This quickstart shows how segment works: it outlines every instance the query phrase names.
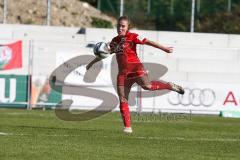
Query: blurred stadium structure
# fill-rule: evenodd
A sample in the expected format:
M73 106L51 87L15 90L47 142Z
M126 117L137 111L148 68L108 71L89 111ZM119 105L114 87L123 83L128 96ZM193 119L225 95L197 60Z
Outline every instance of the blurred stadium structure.
M202 33L172 32L140 30L135 31L142 36L161 43L175 47L175 52L171 55L167 55L160 51L147 46L139 46L139 55L144 63L155 63L162 64L168 68L167 73L160 79L176 82L186 87L186 93L182 98L173 93L158 97L147 98L141 97L137 97L137 103L132 105L131 109L134 111L155 112L163 111L170 112L214 114L219 114L220 111L240 111L240 94L239 90L240 86L239 82L240 76L240 35L224 34ZM57 93L50 88L48 81L50 74L61 64L73 57L84 55L93 55L91 46L97 42L102 41L109 42L116 34L115 29L82 28L74 27L61 27L29 25L20 25L0 24L0 44L5 44L20 40L23 42L23 68L17 69L0 71L0 78L1 82L0 89L0 105L7 107L25 107L29 108L40 107L50 107L54 106L63 99L73 99L75 108L80 104L84 107L79 109L91 109L100 103L97 99L80 96ZM105 87L99 89L105 90L115 95L110 74L111 65L111 57L103 61L102 69L95 83L90 85L105 85ZM76 84L83 83L82 76L85 73L84 66L80 66L75 73L71 73L65 81ZM123 12L133 17L135 12L130 13L130 9L125 8ZM104 1L101 0L100 8L104 8ZM133 91L143 91L133 87ZM205 10L206 9L198 6L197 9ZM178 12L171 9L169 13ZM116 1L106 1L112 4ZM190 5L189 6L189 13L191 12Z
M226 33L240 33L240 26L236 24L232 26L233 23L239 21L236 17L238 13L240 2L239 0L210 0L212 1L204 0L130 0L132 1L124 0L82 0L91 4L97 8L104 13L105 13L116 18L120 15L124 14L129 16L133 22L134 27L141 29L154 30L177 31L183 31L210 32L219 33L217 32ZM42 12L41 16L46 19L38 23L45 25L51 25L54 16L52 12L57 8L51 4L60 4L64 2L57 0L42 0L34 5L39 5L37 10L28 11L30 15L34 14L31 12ZM2 23L8 23L8 15L13 15L14 9L10 8L10 4L15 3L13 0L1 0L5 3L2 3ZM219 17L224 19L225 24L221 25L215 25L219 23ZM80 20L76 16L75 11L72 11L76 21ZM35 24L30 19L23 23ZM66 9L71 13L71 8L65 8L62 6L62 10ZM75 1L68 1L74 6ZM217 22L213 22L217 20Z

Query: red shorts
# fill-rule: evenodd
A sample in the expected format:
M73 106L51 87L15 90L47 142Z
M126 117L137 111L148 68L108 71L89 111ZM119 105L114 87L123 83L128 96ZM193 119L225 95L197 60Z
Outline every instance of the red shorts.
M117 85L124 86L128 86L129 83L133 81L137 78L142 76L146 74L146 72L142 64L140 63L131 63L129 64L128 64L125 70L121 72L118 73L117 80Z

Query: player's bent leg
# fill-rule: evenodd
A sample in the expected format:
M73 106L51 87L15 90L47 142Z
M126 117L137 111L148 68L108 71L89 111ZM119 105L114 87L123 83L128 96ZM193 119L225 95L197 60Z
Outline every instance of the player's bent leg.
M171 90L171 86L170 84L159 81L149 81L149 79L147 75L143 75L145 76L142 76L136 79L136 83L142 87L143 89L148 90L159 90L166 89Z
M166 83L159 81L151 81L151 89L149 90L161 90L165 89L174 91L180 94L184 94L184 89L182 87L171 82Z
M144 90L151 90L151 81L150 83L149 79L147 75L144 75L135 79L136 83L141 86Z
M148 76L146 75L143 76L138 78L137 77L136 81L143 89L148 90L152 90L150 91L157 90L161 90L165 89L174 91L180 94L184 94L184 89L182 87L171 82L165 83L166 82L156 81L149 81Z
M172 88L170 84L159 81L151 81L151 89L149 90L163 90L164 89L171 90Z

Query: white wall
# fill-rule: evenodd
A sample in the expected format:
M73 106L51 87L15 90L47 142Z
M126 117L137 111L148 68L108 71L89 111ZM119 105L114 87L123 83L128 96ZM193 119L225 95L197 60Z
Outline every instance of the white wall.
M240 82L240 35L221 34L199 33L169 32L164 32L140 30L133 30L141 36L158 42L164 45L173 46L175 51L169 55L160 50L148 46L144 46L143 51L143 55L140 55L142 62L158 63L164 65L168 68L168 72L160 79L167 81L173 81L184 85L191 84L192 87L195 84L200 84L197 86L206 86L211 87L211 84L217 84L215 88L223 86L224 88L218 90L227 92L228 88L226 86L231 85L230 89L235 87L231 86L234 85L239 86ZM23 40L23 68L15 70L3 71L0 74L28 74L28 67L29 53L33 54L33 75L38 76L49 76L53 70L57 67L56 53L62 52L67 53L92 54L92 48L88 48L85 46L89 43L95 43L101 41L109 42L116 34L116 29L106 29L86 28L86 34L75 34L81 28L52 27L20 25L0 25L0 42L1 44L12 42L16 40ZM152 99L147 101L143 101L143 103L152 109ZM33 40L33 52L29 48L29 44L30 40ZM224 97L220 92L223 101ZM156 99L157 103L160 99Z
M180 79L190 81L195 81L196 75L211 75L210 81L214 76L219 77L219 74L233 76L238 76L240 73L240 35L217 34L203 33L168 32L164 32L140 30L132 30L141 36L166 45L174 47L174 52L171 54L166 54L162 51L148 46L144 46L144 54L142 60L144 62L160 63L168 67L170 73L164 76L168 79L176 80L183 73L187 74L189 78L179 78ZM80 28L57 27L24 25L0 25L1 34L0 35L0 42L5 43L20 39L23 40L23 61L24 66L22 70L18 70L15 74L22 74L27 72L29 49L29 41L33 39L33 50L34 70L35 74L42 74L40 75L49 74L48 70L53 70L56 64L56 52L69 50L70 51L79 51L85 53L91 52L91 48L86 48L87 43L91 42L94 43L101 41L109 42L116 34L116 29L108 29L86 28L86 34L75 34ZM236 83L236 80L224 76L217 82L232 83ZM11 71L2 71L2 73L14 73L15 69ZM202 76L206 78L210 76ZM200 78L198 79L202 80L205 78ZM176 77L175 75L171 73L176 73Z

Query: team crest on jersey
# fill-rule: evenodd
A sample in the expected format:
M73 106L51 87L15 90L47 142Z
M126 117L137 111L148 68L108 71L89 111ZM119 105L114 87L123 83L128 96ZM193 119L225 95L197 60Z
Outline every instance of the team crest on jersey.
M126 39L124 36L119 43L115 42L113 42L110 44L110 48L112 48L113 52L116 53L123 53L123 52L125 49L133 47L134 43L131 41L126 40Z

